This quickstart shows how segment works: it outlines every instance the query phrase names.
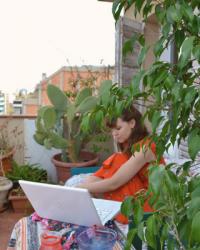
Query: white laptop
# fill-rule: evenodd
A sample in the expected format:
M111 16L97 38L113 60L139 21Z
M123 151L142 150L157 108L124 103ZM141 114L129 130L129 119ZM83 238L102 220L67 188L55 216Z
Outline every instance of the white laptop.
M90 193L85 189L48 184L43 183L39 183L20 180L19 182L22 188L33 207L39 216L50 219L71 223L86 226L99 225L103 225L109 220L113 218L120 210L121 202L99 199L91 198Z

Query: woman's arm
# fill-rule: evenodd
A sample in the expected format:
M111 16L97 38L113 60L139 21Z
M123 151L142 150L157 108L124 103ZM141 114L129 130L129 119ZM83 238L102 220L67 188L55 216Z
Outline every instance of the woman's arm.
M83 182L83 185L85 183L89 183L96 182L102 180L102 178L95 176L91 174L92 175L90 175L86 178L85 179Z
M155 160L155 156L151 150L147 149L145 153L141 150L140 152L135 152L133 157L132 155L129 160L121 166L113 176L108 179L101 180L96 182L88 183L84 183L79 186L80 187L88 189L90 193L103 193L115 190L129 181L136 175L145 164L146 163Z

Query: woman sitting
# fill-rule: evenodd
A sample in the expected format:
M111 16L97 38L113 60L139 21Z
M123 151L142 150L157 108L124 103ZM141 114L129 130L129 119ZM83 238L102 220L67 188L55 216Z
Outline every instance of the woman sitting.
M108 124L112 131L112 135L120 150L120 152L112 155L106 160L103 163L101 168L95 173L90 176L81 184L77 187L86 188L91 193L97 195L102 195L104 199L122 201L129 196L133 196L138 192L142 190L147 190L148 186L148 168L151 163L156 160L156 146L154 142L150 143L150 139L148 139L148 132L146 128L142 123L142 115L135 107L131 106L123 111L121 117L119 117ZM115 218L122 223L127 223L127 218L120 214ZM153 210L146 201L144 207L144 212L150 212ZM131 149L139 147L139 151L135 149L133 154ZM164 164L164 159L161 159L160 164Z

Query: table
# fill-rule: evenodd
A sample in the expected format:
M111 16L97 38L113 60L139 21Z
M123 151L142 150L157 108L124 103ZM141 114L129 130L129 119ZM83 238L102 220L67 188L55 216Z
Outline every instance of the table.
M60 222L51 220L44 219L40 217L35 213L28 217L25 217L19 220L14 227L12 232L7 250L38 250L40 246L40 240L41 234L45 232L50 233L56 235L62 236L62 243L63 249L68 250L78 250L78 245L76 242L76 236L81 232L86 229L86 227L73 224ZM113 229L118 232L118 239L113 249L114 250L122 250L124 245L124 237L121 232L117 230L116 224L112 221L109 221L106 226Z

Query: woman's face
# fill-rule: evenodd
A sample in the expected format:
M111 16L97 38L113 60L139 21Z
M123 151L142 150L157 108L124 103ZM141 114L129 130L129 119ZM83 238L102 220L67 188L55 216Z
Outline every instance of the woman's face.
M124 121L120 118L118 118L116 122L116 126L113 128L112 129L112 135L114 139L117 143L122 143L126 142L129 138L135 125L135 121L133 118L132 120L128 122Z

